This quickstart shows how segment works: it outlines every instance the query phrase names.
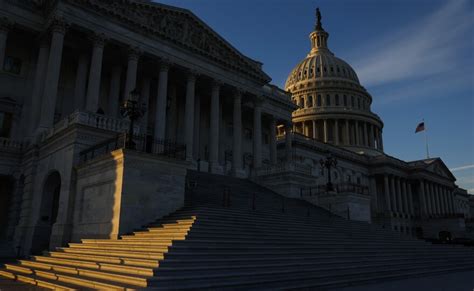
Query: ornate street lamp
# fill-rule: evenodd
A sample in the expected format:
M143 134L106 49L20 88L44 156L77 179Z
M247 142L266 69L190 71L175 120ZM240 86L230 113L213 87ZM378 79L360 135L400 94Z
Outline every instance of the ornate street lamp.
M120 110L122 117L128 117L130 121L129 129L126 140L126 148L131 149L135 149L135 143L133 140L133 136L134 124L137 120L143 116L146 110L145 104L139 104L138 100L139 100L140 96L139 92L135 89L130 92L127 100L124 101L121 106Z
M331 179L331 167L336 167L337 165L337 160L330 155L325 159L320 159L321 172L324 173L324 168L326 168L328 173L328 181L326 185L326 191L329 192L334 191L334 188Z

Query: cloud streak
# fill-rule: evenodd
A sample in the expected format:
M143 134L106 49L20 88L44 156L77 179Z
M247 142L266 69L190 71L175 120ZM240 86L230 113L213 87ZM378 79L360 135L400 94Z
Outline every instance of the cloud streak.
M451 0L435 12L416 23L412 23L393 32L389 32L389 37L376 40L362 47L356 48L353 59L357 60L354 65L362 83L369 87L375 87L387 84L410 82L434 78L456 76L460 68L470 66L459 60L459 51L470 45L466 38L473 25L472 12L469 6L468 0Z
M474 169L474 164L470 165L467 165L463 166L450 169L451 172L458 171L460 171L470 169Z

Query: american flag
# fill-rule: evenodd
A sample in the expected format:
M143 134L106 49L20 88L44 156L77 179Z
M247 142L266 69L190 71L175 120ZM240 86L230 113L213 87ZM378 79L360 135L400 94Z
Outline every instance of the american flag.
M425 130L425 126L424 122L421 122L421 124L420 122L416 128L415 133L417 133L421 131L424 131Z

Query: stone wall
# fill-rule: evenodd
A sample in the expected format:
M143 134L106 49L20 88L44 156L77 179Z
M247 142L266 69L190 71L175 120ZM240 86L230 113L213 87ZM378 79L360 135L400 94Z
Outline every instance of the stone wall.
M187 164L183 162L171 161L157 157L132 151L117 150L106 156L94 160L83 165L77 169L76 203L75 204L72 241L77 241L83 238L117 238L122 234L128 233L144 225L175 211L184 205L185 180Z

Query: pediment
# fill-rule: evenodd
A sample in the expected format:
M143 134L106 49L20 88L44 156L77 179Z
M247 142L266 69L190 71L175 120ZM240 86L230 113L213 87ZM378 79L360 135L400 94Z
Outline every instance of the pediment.
M456 180L456 179L449 169L445 164L440 158L435 158L433 159L429 159L412 162L410 164L413 166L417 167L422 168L425 170L446 178L452 180Z
M267 83L272 79L261 70L261 64L243 55L209 27L189 10L179 8L153 2L133 0L107 1L99 0L65 0L71 4L87 6L97 12L114 18L147 34L151 33L206 57L231 69L238 71L242 74L249 75L263 83Z

